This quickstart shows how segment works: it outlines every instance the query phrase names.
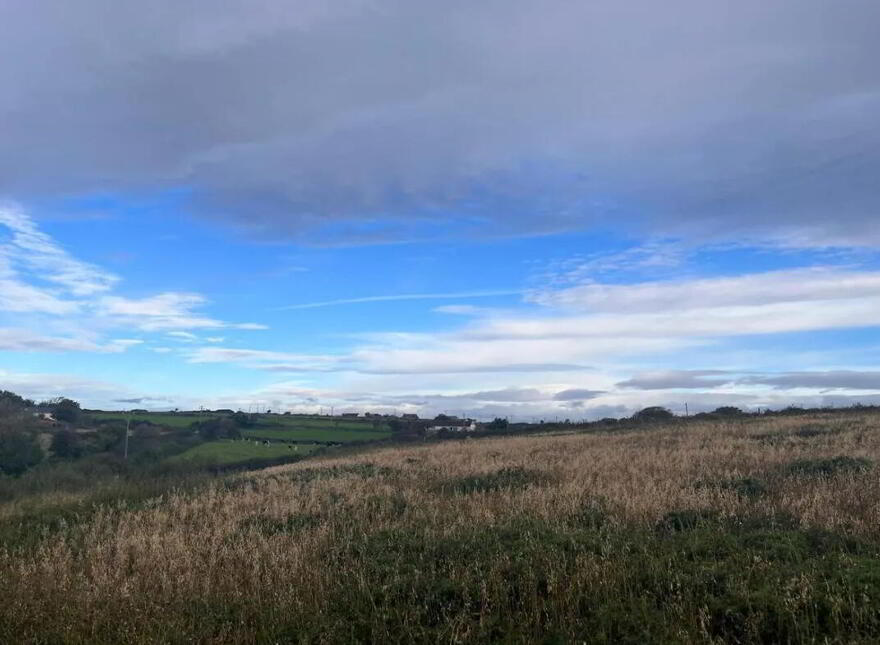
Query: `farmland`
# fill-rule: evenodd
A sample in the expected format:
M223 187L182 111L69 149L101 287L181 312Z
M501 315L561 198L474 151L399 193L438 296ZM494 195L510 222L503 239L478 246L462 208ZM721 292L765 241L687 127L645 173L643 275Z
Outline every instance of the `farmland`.
M221 440L202 443L167 460L172 463L180 463L190 461L206 463L229 464L250 460L269 459L296 456L305 456L318 447L314 445L299 445L293 446L281 444L265 445L248 441Z
M337 443L365 442L390 438L391 434L386 422L329 417L271 416L265 415L259 417L254 427L243 432L246 437L283 441Z
M123 411L116 412L112 411L90 411L88 415L96 421L113 421L126 422L130 416L132 423L145 422L161 426L166 426L172 428L185 428L200 420L204 420L215 415L200 415L196 413L187 414L181 413L165 413L161 412L139 413L130 414Z
M306 427L300 428L295 426L278 428L269 426L244 431L243 435L247 437L284 441L307 442L329 442L340 443L361 442L385 439L390 436L390 431L379 431L370 429L358 430L313 427L313 428Z
M108 504L93 512L46 525L35 542L7 543L0 552L0 573L7 601L0 605L0 641L75 642L488 642L556 642L661 643L878 642L880 634L880 415L852 411L686 423L676 422L585 434L498 438L364 449L344 456L321 456L293 464L203 481L134 505ZM49 509L60 502L57 491L30 498L29 506ZM22 502L0 503L0 517L14 515Z

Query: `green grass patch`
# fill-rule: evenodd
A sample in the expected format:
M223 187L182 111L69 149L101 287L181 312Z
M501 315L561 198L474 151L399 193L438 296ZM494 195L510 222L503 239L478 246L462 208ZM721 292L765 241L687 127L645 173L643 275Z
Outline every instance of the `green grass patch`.
M768 487L766 483L760 479L749 477L742 478L702 481L696 482L695 488L701 489L706 488L733 492L742 497L752 499L758 498L768 492Z
M322 517L316 514L302 513L294 513L280 519L262 515L255 516L242 521L239 525L239 529L243 531L255 531L266 536L283 535L290 535L316 527L321 523Z
M312 428L304 427L276 428L260 428L247 429L242 434L246 437L282 441L340 443L347 443L362 442L386 439L391 436L390 431L366 429L361 430L326 428Z
M365 431L388 431L387 422L380 420L375 421L366 419L345 419L337 417L318 417L287 416L283 415L277 416L261 416L260 421L267 425L275 424L300 429L342 430Z
M147 422L155 425L164 426L172 428L186 428L195 422L215 417L217 415L206 415L200 416L196 414L164 413L148 413L134 414L130 416L125 412L102 412L90 412L86 415L97 421L116 421L124 424L131 418L132 424Z
M597 643L694 642L762 643L827 642L874 642L880 635L880 552L876 546L829 532L791 528L773 518L712 519L690 522L681 530L653 532L630 528L578 528L525 519L494 527L475 527L448 534L409 528L385 531L333 547L326 564L358 572L357 578L337 586L324 625L326 639L362 642L451 642L464 632L468 642L584 642ZM682 510L675 521L692 514Z
M449 480L440 484L440 491L447 493L453 493L466 494L488 492L493 492L506 489L521 489L533 485L539 485L548 483L550 478L547 474L540 471L532 470L519 467L510 467L483 474L477 474Z
M169 458L170 463L191 462L199 462L215 464L230 464L259 459L271 459L285 457L305 456L314 451L318 446L312 445L306 445L272 444L268 446L250 441L221 440L202 443L184 452Z
M840 474L857 474L867 472L873 468L873 462L865 458L842 456L831 457L833 458L805 459L794 461L785 467L785 474L818 477L828 477Z
M375 477L388 477L398 472L391 468L379 466L368 462L329 467L323 467L295 470L285 474L287 478L297 482L304 483L322 479L330 479L347 476L357 476L365 479Z

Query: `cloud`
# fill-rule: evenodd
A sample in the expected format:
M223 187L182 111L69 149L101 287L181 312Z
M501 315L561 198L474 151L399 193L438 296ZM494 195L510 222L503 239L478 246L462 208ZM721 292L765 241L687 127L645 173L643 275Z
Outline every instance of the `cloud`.
M116 277L92 265L76 260L48 236L41 232L21 210L12 204L0 204L0 311L15 312L33 312L57 315L66 315L76 312L82 304L75 298L108 290L117 281Z
M475 298L515 295L522 293L517 290L486 290L484 291L449 293L405 294L370 296L291 305L278 308L280 310L288 310L307 309L350 304L355 304L379 302L417 300Z
M0 248L0 259L5 259L7 265L18 265L19 269L33 274L42 281L56 285L73 296L86 296L110 290L120 278L93 265L77 260L51 238L40 230L24 212L13 204L0 204L0 224L9 232L9 237Z
M647 390L682 389L702 389L719 387L735 380L735 376L720 370L669 370L663 371L640 373L629 379L616 383L619 388Z
M296 353L240 348L210 347L202 347L188 353L188 361L192 363L226 363L239 364L258 369L276 372L307 372L338 371L347 367L350 359L345 356L300 354Z
M120 323L130 325L145 331L155 331L172 330L168 334L185 340L194 340L197 336L184 330L230 328L253 330L266 329L264 325L253 323L230 323L201 315L195 311L207 303L207 299L198 294L190 293L167 292L141 299L133 299L120 296L104 296L98 302L98 315L114 319Z
M880 297L880 272L849 271L831 267L812 267L781 271L674 281L656 281L631 284L604 284L591 282L566 289L531 292L529 299L541 305L597 312L632 313L702 309L718 307L751 306L791 302L850 300L861 297Z
M0 350L22 352L83 352L116 353L123 352L130 347L142 343L140 339L118 339L101 342L85 337L55 336L43 334L27 329L0 327Z
M859 390L880 390L880 371L865 371L837 370L835 371L788 372L769 375L755 375L744 378L739 382L746 384L768 385L778 389L785 389L806 388L831 390L836 389Z
M74 13L60 0L0 8L0 102L5 107L0 126L0 191L16 196L186 186L193 194L190 207L206 217L222 217L269 236L288 235L325 243L389 240L455 234L515 234L558 231L594 225L643 228L681 235L786 235L789 242L875 244L880 240L874 221L880 202L874 181L880 166L880 91L873 63L880 47L874 33L880 10L873 0L853 0L843 10L820 0L742 1L733 5L689 0L673 3L552 0L425 3L385 0L330 3L232 0L218 7L168 1L132 6L82 0Z
M601 391L582 389L576 389L568 389L556 393L553 398L554 401L583 401L592 399L604 393Z

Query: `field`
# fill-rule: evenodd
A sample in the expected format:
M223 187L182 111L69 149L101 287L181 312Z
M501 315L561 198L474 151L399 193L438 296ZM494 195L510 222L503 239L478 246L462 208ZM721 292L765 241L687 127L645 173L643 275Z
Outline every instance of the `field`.
M35 543L6 545L0 552L0 642L409 642L800 643L872 643L880 637L880 416L854 412L644 427L620 432L458 441L366 449L341 457L322 457L182 488L132 506L107 504L92 514L44 529Z
M386 422L335 417L254 414L249 416L254 425L242 433L245 437L302 443L316 442L323 443L343 443L362 442L386 439L392 436ZM200 420L206 420L218 415L207 413L201 416L196 413L191 414L152 412L132 414L132 422L146 421L153 424L173 428L186 428ZM116 412L96 411L88 414L97 421L115 420L125 422L128 417L126 412Z
M371 441L390 438L391 434L386 423L360 420L325 417L271 416L260 416L258 426L243 433L246 437L261 438L272 440L304 442L326 442L345 443Z
M314 445L301 445L293 446L278 444L267 446L249 441L241 441L223 440L203 443L168 459L169 462L199 461L207 463L228 464L257 459L267 459L292 456L305 456L318 447Z
M138 413L131 415L132 423L145 422L175 428L185 428L200 420L205 420L214 415L207 414L201 417L197 414L164 413L159 412L155 413ZM124 422L128 420L129 416L127 412L100 411L88 412L88 415L97 421L101 421L114 420Z
M371 429L359 430L354 430L327 428L267 427L243 431L243 435L248 437L282 441L311 442L330 442L345 443L371 441L388 438L391 434L386 431L376 431Z

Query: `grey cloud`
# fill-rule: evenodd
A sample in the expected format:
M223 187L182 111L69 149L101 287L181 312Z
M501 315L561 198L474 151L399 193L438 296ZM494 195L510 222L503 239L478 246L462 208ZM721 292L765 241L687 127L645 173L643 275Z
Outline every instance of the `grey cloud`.
M117 403L121 403L140 404L150 402L165 402L171 400L164 397L151 397L147 396L145 397L123 398L118 399L114 399L113 402Z
M351 1L339 3L231 0L221 7L197 2L110 3L103 0L81 0L73 12L64 0L0 5L0 191L16 198L133 189L191 188L193 212L239 223L259 234L286 235L319 243L364 242L455 234L502 234L556 231L624 221L669 234L796 234L806 241L880 243L874 220L880 205L875 179L880 173L880 82L877 74L879 5L871 0L854 0L843 6L818 0L655 3L495 0L480 2L413 3L402 0Z
M404 367L384 369L365 369L359 370L365 374L375 374L379 375L394 374L413 374L480 373L517 372L560 372L589 370L593 368L584 365L563 363L515 363L503 364L487 366L477 365L466 365L451 367L447 367L432 365L414 365L410 367Z
M573 401L578 402L594 398L604 393L603 391L599 391L584 389L568 389L556 393L553 398L554 401Z
M675 389L700 389L717 387L730 382L735 378L719 370L677 370L671 371L656 372L639 374L616 384L618 387L631 389L652 390Z
M749 376L739 381L740 383L769 385L779 389L803 388L840 389L871 390L880 390L880 371L858 371L840 370L838 371L797 372L790 372L774 375Z

